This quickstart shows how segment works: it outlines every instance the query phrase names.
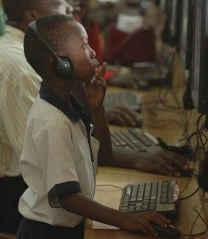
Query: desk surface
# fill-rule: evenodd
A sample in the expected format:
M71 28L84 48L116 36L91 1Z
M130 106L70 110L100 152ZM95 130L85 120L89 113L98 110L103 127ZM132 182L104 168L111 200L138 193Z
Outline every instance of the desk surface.
M95 200L105 205L113 208L118 209L119 204L122 190L113 186L122 187L128 183L135 183L145 181L151 181L167 179L176 179L180 187L181 197L185 197L191 194L198 186L195 179L192 179L188 185L189 178L177 178L157 175L140 172L134 170L113 168L107 167L100 167L98 172L97 179L97 185L96 189ZM201 190L191 198L180 201L179 208L179 218L176 224L175 224L177 228L181 230L182 234L189 234L190 231L195 219L198 216L195 210L200 211L202 204L203 199ZM88 221L87 220L85 234L85 239L102 239L106 238L113 239L128 239L141 238L143 237L132 233L121 230L113 229L93 229L92 222ZM205 230L205 226L203 222L199 219L198 219L193 229L193 233L199 233ZM204 216L203 212L201 216Z

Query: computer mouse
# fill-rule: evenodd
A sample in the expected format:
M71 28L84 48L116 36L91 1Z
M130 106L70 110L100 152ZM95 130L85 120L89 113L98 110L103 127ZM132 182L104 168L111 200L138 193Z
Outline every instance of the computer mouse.
M144 122L143 119L139 119L138 121L137 119L136 125L134 127L142 128L140 127L142 127Z
M158 234L159 237L174 238L179 238L181 236L181 232L174 226L170 224L171 225L169 225L165 228L160 226L160 225L153 223L151 223L152 225L155 229Z
M166 142L159 137L157 138L160 146L165 149L170 151L175 152L181 155L186 158L192 159L194 155L193 151L190 146L186 144L182 145L176 144L178 145L170 145L166 144Z

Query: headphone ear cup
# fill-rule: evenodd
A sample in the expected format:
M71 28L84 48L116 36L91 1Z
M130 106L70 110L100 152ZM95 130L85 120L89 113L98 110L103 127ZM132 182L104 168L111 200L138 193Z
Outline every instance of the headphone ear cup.
M73 74L73 64L72 62L68 57L64 56L59 56L61 57L56 58L53 63L53 67L54 69L56 74L62 78L70 78Z

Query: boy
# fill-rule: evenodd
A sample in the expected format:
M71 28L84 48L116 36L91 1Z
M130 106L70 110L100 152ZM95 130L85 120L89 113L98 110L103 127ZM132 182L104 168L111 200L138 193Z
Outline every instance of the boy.
M43 239L60 238L83 238L83 219L87 218L95 220L134 232L139 231L151 236L157 234L149 222L154 222L164 227L169 221L164 217L156 213L136 214L126 214L99 204L93 201L95 185L95 168L97 156L103 160L111 158L112 151L109 131L103 104L106 88L105 82L102 77L106 69L105 62L101 66L95 58L95 53L88 44L86 32L81 24L73 20L70 16L62 15L43 17L31 24L25 36L25 56L30 64L43 79L39 94L31 110L27 124L24 145L20 162L20 166L23 177L29 187L22 196L19 203L19 210L23 217L18 230L18 239L27 238ZM92 129L78 101L70 93L76 80L85 83L88 102L90 106L95 126L93 133L95 137L91 136ZM101 130L100 124L104 125Z
M0 231L16 233L21 216L18 212L18 203L21 195L26 190L27 186L22 178L20 170L18 165L23 145L26 124L29 112L38 94L40 86L41 79L28 63L25 58L23 48L24 35L29 23L33 20L41 16L56 14L72 14L73 8L64 0L8 0L2 0L3 7L7 16L7 23L5 27L5 34L0 37L0 50L1 54L0 61L0 196Z

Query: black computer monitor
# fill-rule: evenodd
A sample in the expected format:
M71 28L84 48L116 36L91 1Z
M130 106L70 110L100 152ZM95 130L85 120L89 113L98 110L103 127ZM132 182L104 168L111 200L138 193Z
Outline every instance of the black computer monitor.
M180 23L181 7L182 1L180 0L161 0L159 6L164 12L166 14L166 18L165 27L162 33L162 38L164 42L165 43L166 43L173 46L177 46L179 39L180 27Z
M189 4L190 0L183 0L182 3L181 20L180 32L179 47L179 53L181 57L182 62L185 68L186 64L186 60L187 44L188 23L189 17L188 19L189 8Z
M171 3L172 1L170 16L170 30L172 35L175 36L176 32L176 28L177 12L177 8L178 0L172 0Z
M184 68L190 71L191 69L192 64L193 44L193 36L194 12L194 1L192 0L183 0L181 8L182 7L180 23L180 31L179 35L180 37L178 46L178 50L182 60L183 65L184 63Z
M175 45L178 46L179 39L181 26L180 18L181 16L182 4L184 0L183 1L179 0L171 0L172 4L171 6L170 19L170 31L172 36L175 40Z
M208 114L208 44L208 0L194 0L194 20L193 29L194 33L193 42L192 66L191 93L193 102L199 113Z
M166 4L166 0L160 0L158 5L160 9L162 9L164 12Z
M194 0L183 0L181 19L180 40L179 39L178 51L181 57L182 62L184 67L184 69L186 69L188 73L186 76L188 77L187 79L187 83L185 91L183 97L183 103L184 109L194 109L194 106L193 101L191 96L192 78L192 74L193 44L193 34L194 14Z

